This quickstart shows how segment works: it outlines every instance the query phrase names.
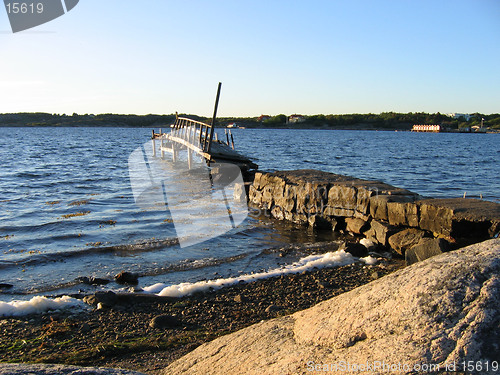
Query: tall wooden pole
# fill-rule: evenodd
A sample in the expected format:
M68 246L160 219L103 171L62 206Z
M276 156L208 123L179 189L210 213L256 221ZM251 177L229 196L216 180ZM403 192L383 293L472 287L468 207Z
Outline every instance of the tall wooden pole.
M208 140L207 153L211 152L210 151L211 145L211 140L212 142L215 127L217 112L220 94L222 82L219 82L217 92L212 121L211 125L210 136Z

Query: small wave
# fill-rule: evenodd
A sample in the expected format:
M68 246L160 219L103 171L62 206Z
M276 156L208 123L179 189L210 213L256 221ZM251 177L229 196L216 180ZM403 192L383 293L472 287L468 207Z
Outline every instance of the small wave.
M206 268L217 266L224 264L231 263L247 257L250 253L243 253L237 255L221 258L189 259L179 263L166 266L167 267L158 268L148 272L145 272L139 276L155 276L168 273L187 271Z
M10 261L6 262L0 262L0 269L3 269L14 266L27 266L33 264L39 265L44 263L55 262L77 257L84 256L105 254L112 253L133 253L149 251L178 245L179 243L177 238L167 238L169 239L157 240L153 240L132 244L115 245L99 247L92 247L63 252L39 254L17 260L14 262Z
M16 174L15 177L20 178L38 178L47 177L52 175L52 173L44 172L39 173L31 172L20 172Z
M162 283L159 283L143 288L144 292L157 294L160 296L181 297L198 292L202 292L242 283L249 283L260 279L264 279L289 274L299 273L310 270L314 268L322 268L340 266L351 264L359 260L343 250L317 255L312 255L302 258L297 262L281 268L274 269L264 272L223 279L218 279L189 283L189 282L168 286ZM376 259L370 256L358 259L367 264L376 264Z

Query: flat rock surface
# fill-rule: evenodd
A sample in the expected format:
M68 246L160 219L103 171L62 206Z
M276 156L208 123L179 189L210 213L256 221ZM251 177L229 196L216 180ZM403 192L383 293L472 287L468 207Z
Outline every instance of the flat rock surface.
M145 375L142 373L127 370L103 368L89 367L81 367L60 365L42 364L35 364L31 365L25 364L0 364L0 375L62 375L138 375Z
M491 220L500 221L500 204L493 202L476 199L460 198L439 198L437 199L428 199L417 201L418 204L426 204L446 208L452 210L455 218L460 219L465 219L474 221Z
M395 187L380 181L365 180L349 176L342 175L311 169L305 169L301 170L279 171L268 173L268 176L276 176L296 184L313 183L323 185L344 185L362 187L378 191L379 194L386 194L405 195L416 196L418 195L405 189Z
M359 372L360 366L372 366L371 373L389 372L382 366L390 366L391 373L430 372L461 371L462 360L482 364L482 373L499 373L490 365L500 357L499 339L500 331L500 239L494 239L430 258L300 312L254 325L203 345L167 367L163 374L311 374L313 370L332 373L344 373L348 364Z

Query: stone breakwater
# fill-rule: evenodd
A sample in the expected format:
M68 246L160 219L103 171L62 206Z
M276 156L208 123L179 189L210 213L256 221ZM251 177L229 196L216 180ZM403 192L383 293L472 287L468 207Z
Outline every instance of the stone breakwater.
M429 199L405 189L395 187L379 181L366 180L314 170L295 170L270 173L257 172L249 188L249 202L251 206L263 209L273 217L280 220L286 220L320 229L348 232L371 240L367 242L388 247L405 257L408 265L445 251L498 236L500 229L500 204L481 200L456 198L450 199Z

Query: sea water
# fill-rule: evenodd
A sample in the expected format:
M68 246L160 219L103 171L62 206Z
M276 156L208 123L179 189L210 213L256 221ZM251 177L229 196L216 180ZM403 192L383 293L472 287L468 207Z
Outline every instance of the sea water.
M288 269L296 261L298 265L311 254L290 251L283 258L277 250L290 243L332 240L334 236L315 233L296 226L250 215L235 229L227 233L187 247L180 246L172 216L164 206L153 204L149 207L138 205L133 193L129 171L129 160L134 151L149 142L151 129L123 128L0 128L0 282L14 286L0 291L0 301L27 300L40 295L56 296L71 293L90 293L99 290L124 290L114 282L104 286L88 286L78 281L78 277L97 277L113 280L114 275L123 270L139 274L141 287L177 285L215 279L232 279L253 273L260 274L278 269ZM236 149L256 161L260 170L316 169L368 179L374 179L411 190L424 196L440 197L481 196L485 199L500 202L500 134L470 134L316 130L233 129ZM194 221L192 231L199 230Z

